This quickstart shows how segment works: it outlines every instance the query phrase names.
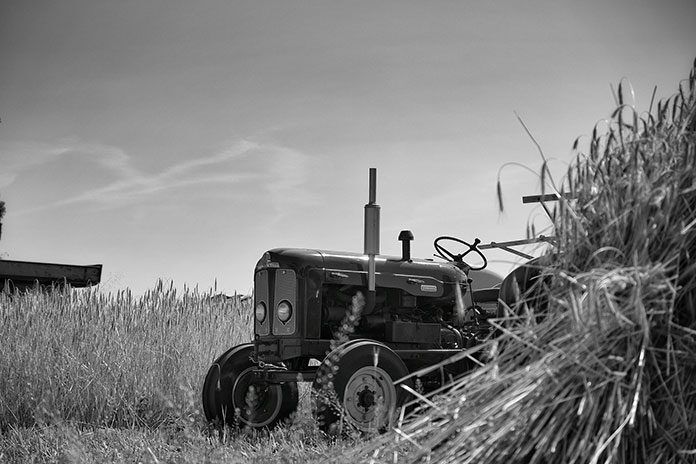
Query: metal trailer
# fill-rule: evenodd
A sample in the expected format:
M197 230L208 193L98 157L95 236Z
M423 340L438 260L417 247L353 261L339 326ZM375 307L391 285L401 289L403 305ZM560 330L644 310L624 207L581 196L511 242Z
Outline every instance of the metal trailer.
M102 264L86 265L79 265L6 260L0 260L0 290L23 290L37 285L47 287L68 285L79 288L94 285L100 282L102 270Z

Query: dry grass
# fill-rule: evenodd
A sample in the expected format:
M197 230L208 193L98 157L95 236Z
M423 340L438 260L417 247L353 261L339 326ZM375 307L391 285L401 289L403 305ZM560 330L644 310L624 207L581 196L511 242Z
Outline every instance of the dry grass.
M160 284L137 300L127 291L105 295L94 289L46 292L36 291L11 296L0 294L0 384L0 429L64 421L110 427L157 426L168 423L197 420L200 416L200 383L214 357L228 347L249 340L251 335L250 305L231 304L208 293L186 290L179 296L173 287Z
M573 463L696 462L696 63L688 79L681 83L679 93L642 116L624 101L622 85L618 91L619 105L605 134L594 130L587 151L579 152L563 183L554 191L569 191L574 200L561 199L553 217L560 245L543 259L542 275L534 291L546 295L547 304L533 298L511 310L509 319L499 321L502 335L479 348L491 352L489 364L457 380L447 389L422 402L421 410L406 420L399 429L359 450L358 455L379 462L403 462L512 463Z
M309 409L309 388L301 388L301 404L292 425L277 427L274 432L209 428L202 413L200 395L204 376L213 360L229 347L249 341L253 333L251 301L227 300L209 292L187 289L181 292L161 283L140 298L135 298L127 291L104 295L97 289L44 292L37 290L15 295L0 294L0 463L47 462L89 463L94 462L272 462L323 461L325 456L351 446L352 440L327 440L318 429Z
M151 463L245 463L254 462L263 463L326 462L326 456L339 455L354 446L354 442L346 440L332 441L315 431L305 415L292 426L280 426L271 433L261 432L246 432L233 436L228 435L222 439L215 434L202 433L199 429L190 427L180 430L164 427L111 428L86 426L78 427L73 424L65 423L26 428L10 428L0 436L0 463L100 463L104 462Z

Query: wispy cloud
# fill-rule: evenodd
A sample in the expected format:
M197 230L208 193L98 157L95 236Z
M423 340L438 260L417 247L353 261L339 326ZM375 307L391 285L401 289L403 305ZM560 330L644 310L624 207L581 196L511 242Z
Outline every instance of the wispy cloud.
M93 162L120 177L128 177L137 176L138 172L133 168L130 158L124 151L117 147L106 145L85 143L69 141L59 143L51 144L32 142L17 142L0 146L0 160L2 160L2 173L0 173L0 188L8 187L17 180L20 175L24 172L59 159L68 155L84 158L85 162Z
M110 164L100 163L104 166L121 171L122 175L115 181L105 186L89 190L75 196L59 201L56 205L66 205L85 202L96 203L106 207L117 206L136 201L148 196L169 190L196 185L220 183L234 183L245 179L249 176L238 172L225 173L221 171L220 166L256 148L256 144L241 140L225 150L210 156L187 160L174 164L156 173L146 174L134 168L129 157L119 159L109 160Z
M0 145L0 160L2 160L2 172L0 172L0 188L5 188L14 183L21 172L54 159L62 154L66 151L66 147L61 145L48 145L40 143L13 143Z
M213 154L171 164L156 172L147 173L135 166L133 158L118 147L83 143L69 143L53 146L26 144L8 149L7 163L0 177L0 187L10 185L18 180L24 170L41 169L43 165L69 154L84 159L86 163L92 163L92 167L86 168L87 172L106 171L112 180L96 188L91 187L80 193L23 211L17 214L82 203L94 205L103 210L135 203L173 190L206 185L249 185L271 205L278 217L296 205L311 203L311 196L306 190L308 178L308 156L298 151L277 145L244 139L233 142L225 149Z

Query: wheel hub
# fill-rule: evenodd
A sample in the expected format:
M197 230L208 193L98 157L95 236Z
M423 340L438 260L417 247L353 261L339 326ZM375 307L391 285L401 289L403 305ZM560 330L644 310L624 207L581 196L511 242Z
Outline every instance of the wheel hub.
M243 371L236 379L232 391L232 404L235 410L233 413L239 413L239 420L243 423L255 427L262 427L267 425L273 421L280 411L282 403L282 393L279 385L271 385L255 382L252 378L253 366Z
M363 390L358 392L358 406L362 408L367 411L371 406L375 405L375 396L376 392L372 390L371 391L367 385L365 385Z
M395 409L396 401L396 389L388 373L379 367L367 366L359 369L349 378L344 391L344 407L347 414L347 419L357 428L363 431L378 429L386 425Z

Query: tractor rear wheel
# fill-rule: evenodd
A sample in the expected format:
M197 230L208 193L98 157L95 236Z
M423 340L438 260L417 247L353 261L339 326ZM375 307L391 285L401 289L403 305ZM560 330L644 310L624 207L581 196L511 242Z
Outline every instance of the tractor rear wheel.
M370 340L354 340L338 347L327 355L318 369L316 379L313 384L314 396L314 414L321 429L329 433L340 433L343 429L344 421L361 432L384 431L390 426L398 410L407 400L409 394L394 382L407 375L409 371L399 356L384 344Z
M533 309L537 315L544 315L548 305L548 300L544 292L543 286L545 277L542 274L541 258L535 258L520 266L507 275L501 284L497 310L497 317L502 318L509 317L512 310L512 315L522 316L524 304Z
M217 359L210 368L206 376L203 389L203 410L208 421L220 424L248 426L254 428L270 428L289 417L296 410L298 403L298 390L296 382L287 382L280 384L273 384L257 380L252 373L257 366L250 358L254 349L253 344L244 344L232 348Z

